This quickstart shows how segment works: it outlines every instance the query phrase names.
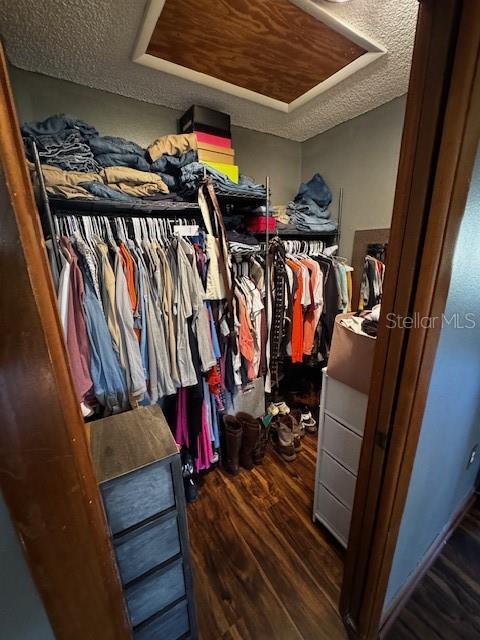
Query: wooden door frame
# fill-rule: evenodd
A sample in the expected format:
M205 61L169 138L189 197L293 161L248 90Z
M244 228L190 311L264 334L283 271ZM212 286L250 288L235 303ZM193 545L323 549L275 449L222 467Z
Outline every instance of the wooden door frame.
M379 335L341 599L341 613L352 637L365 639L376 638L381 621L382 608L413 463L429 381L440 329L386 330L386 316L391 312L408 317L414 310L428 317L444 311L454 246L464 207L479 134L480 95L475 87L480 37L480 5L466 0L425 0L421 3L400 160L388 260L388 266ZM32 315L31 326L42 390L49 389L48 401L33 405L31 389L24 389L13 376L1 373L2 428L0 432L0 479L2 491L20 539L34 579L57 638L72 640L94 637L122 640L131 636L105 520L67 360L46 253L40 242L41 230L23 154L23 150L2 51L0 89L0 177L7 186L9 197L2 212L2 253L15 263L16 288L0 287L2 314L1 358L12 357L13 344L24 361L15 364L16 373L28 375L33 365L24 349L33 344L14 314L27 309ZM50 466L41 465L47 450Z
M407 317L419 312L420 317L439 317L445 309L450 280L454 248L464 210L480 135L480 3L466 0L423 0L420 5L393 214L384 297L359 471L341 599L341 613L350 636L367 640L377 638L383 622L383 606L415 456L435 356L441 329L439 321L432 328L386 329L388 313Z
M45 250L40 222L28 173L3 50L0 42L0 212L1 216L0 251L0 408L0 487L32 575L56 638L60 640L82 640L100 638L107 640L127 640L131 634L120 581L109 539L108 528L89 452L85 428L74 389L56 306L56 297Z

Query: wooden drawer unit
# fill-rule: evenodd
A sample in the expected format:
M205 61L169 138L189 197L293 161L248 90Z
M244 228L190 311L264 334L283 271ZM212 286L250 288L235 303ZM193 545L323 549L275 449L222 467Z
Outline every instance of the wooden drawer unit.
M119 572L124 588L125 600L135 640L176 640L181 637L195 640L198 636L189 549L185 499L180 458L175 442L159 405L140 408L90 423L90 442L92 455L110 529Z
M135 631L134 636L135 640L177 640L185 635L189 629L188 610L186 600L183 600L162 614L157 616L142 625Z
M327 452L343 466L347 468L353 475L357 475L362 442L363 439L325 413L324 419L323 436L321 448Z
M148 519L175 505L173 485L170 467L157 463L153 463L144 468L135 471L101 484L101 490L111 530L115 534L142 522Z
M368 395L364 394L325 374L324 373L323 382L326 386L324 411L360 436L363 436L366 413L368 402Z
M141 578L126 589L125 594L130 618L134 627L138 625L165 608L173 602L185 595L185 587L182 560L173 563Z
M120 537L114 539L114 549L123 585L128 583L177 555L181 552L180 537L176 510Z
M321 462L319 478L319 482L325 486L332 494L350 510L353 508L354 494L355 496L356 477L332 458L325 450L321 455Z

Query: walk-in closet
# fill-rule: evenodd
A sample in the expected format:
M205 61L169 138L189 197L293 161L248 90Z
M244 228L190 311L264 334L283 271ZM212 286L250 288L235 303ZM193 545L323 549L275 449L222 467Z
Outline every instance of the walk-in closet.
M347 637L339 606L357 484L380 313L390 250L390 229L418 5L415 1L371 3L354 0L254 2L187 0L65 3L20 1L14 11L0 0L0 23L23 157L36 207L31 210L39 234L33 239L49 264L46 278L75 400L98 492L99 517L103 519L126 627L136 640L264 640L333 640ZM44 638L54 637L46 618ZM38 393L48 393L39 374Z

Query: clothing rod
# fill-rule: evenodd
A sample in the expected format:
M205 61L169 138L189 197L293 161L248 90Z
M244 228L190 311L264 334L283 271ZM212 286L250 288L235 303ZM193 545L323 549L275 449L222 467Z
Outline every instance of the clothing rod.
M137 210L121 211L123 210L106 212L96 211L80 211L72 210L62 210L54 211L52 216L59 217L73 216L82 217L99 217L115 219L116 218L154 218L165 219L172 218L176 219L189 217L187 218L201 217L201 212L194 209L185 209L158 211L153 211L149 210L145 211Z

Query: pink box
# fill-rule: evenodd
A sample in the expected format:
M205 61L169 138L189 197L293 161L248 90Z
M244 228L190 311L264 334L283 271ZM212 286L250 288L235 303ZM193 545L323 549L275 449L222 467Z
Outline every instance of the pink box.
M215 135L197 131L196 130L195 134L199 142L203 142L208 144L220 146L226 148L231 148L231 139Z

